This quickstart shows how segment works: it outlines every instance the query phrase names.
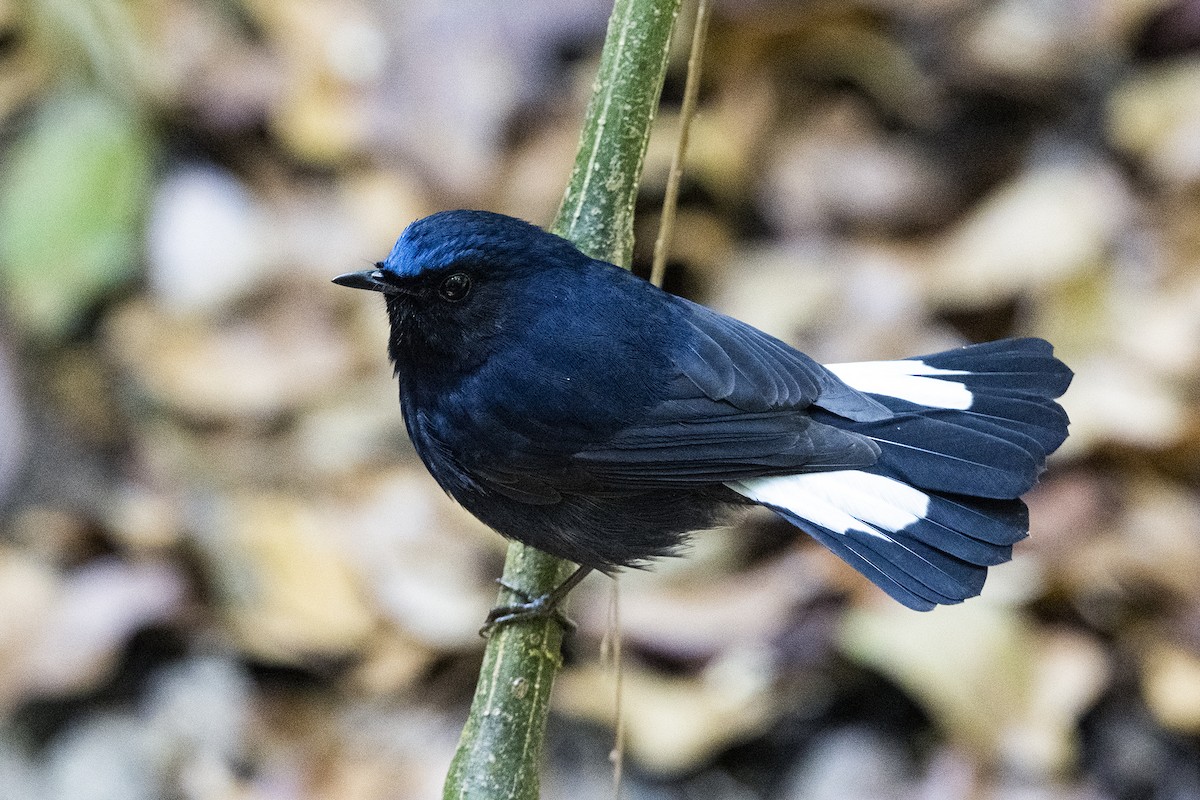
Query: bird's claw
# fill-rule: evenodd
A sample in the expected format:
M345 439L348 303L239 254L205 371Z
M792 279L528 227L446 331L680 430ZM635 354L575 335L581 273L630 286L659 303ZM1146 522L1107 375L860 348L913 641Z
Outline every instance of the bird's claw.
M503 577L496 577L495 581L500 587L517 596L525 603L529 603L536 599L523 589L509 582Z
M548 618L552 618L559 623L567 634L573 633L578 626L557 607L561 597L552 592L532 598L529 593L507 582L501 578L497 578L496 582L505 589L520 598L523 602L499 606L492 608L479 632L482 637L487 638L496 628L517 622L530 621Z

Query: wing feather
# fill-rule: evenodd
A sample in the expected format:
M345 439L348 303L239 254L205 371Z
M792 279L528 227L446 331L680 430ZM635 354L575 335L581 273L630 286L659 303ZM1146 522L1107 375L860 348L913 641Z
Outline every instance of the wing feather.
M745 323L684 300L679 300L683 308L681 337L687 344L676 351L674 363L706 396L714 400L723 400L746 412L785 408L802 409L815 405L843 417L857 421L875 421L891 417L893 413L881 403L851 388L817 362L781 341Z
M677 340L656 401L593 442L570 441L569 449L555 450L555 431L523 424L517 416L500 413L515 449L505 464L480 465L473 473L500 493L523 502L547 502L556 492L604 486L701 486L759 476L872 466L879 459L880 445L859 433L812 420L809 413L815 405L845 419L878 420L894 415L883 404L854 390L816 362L782 342L746 324L684 300L677 300ZM610 393L618 406L620 387L592 384L571 389L588 395L586 404L601 409Z

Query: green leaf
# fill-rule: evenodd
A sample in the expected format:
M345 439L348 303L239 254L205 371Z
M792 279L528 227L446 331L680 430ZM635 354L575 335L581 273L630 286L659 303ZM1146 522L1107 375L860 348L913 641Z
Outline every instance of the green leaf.
M50 99L39 110L30 128L9 148L0 171L0 271L12 319L36 337L63 335L98 296L131 276L140 261L140 232L150 186L153 142L141 119L98 92L71 92Z

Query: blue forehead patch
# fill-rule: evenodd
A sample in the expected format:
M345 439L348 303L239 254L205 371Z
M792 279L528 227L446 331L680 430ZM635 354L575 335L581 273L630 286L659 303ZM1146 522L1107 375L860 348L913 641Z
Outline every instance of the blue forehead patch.
M535 250L548 239L558 240L534 225L515 218L484 211L455 210L439 212L413 222L404 230L384 262L384 268L398 276L411 277L445 268L466 259L479 260L499 260Z

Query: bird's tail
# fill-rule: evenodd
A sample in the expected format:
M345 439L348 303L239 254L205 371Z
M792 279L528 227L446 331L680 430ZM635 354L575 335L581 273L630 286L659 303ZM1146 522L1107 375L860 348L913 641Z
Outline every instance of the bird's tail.
M1003 340L904 360L831 365L827 368L848 385L873 397L894 412L896 416L876 422L856 422L821 411L813 415L821 421L871 438L882 450L878 462L870 468L753 479L730 485L732 489L772 509L813 536L896 599L913 609L928 610L939 604L953 604L980 593L988 567L1010 560L1012 544L1028 535L1028 513L1019 497L1034 485L1048 457L1067 437L1068 418L1056 399L1067 389L1073 373L1053 355L1050 343L1033 338Z

